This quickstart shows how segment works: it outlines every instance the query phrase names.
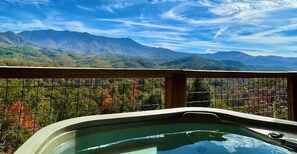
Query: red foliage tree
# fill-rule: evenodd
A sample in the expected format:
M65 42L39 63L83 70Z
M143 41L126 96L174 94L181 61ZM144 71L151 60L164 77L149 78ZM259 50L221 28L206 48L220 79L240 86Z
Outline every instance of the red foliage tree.
M18 101L14 103L6 109L6 113L12 115L18 115L18 117L14 116L13 116L9 118L8 117L8 121L12 123L14 125L18 125L22 128L34 128L34 131L38 130L38 125L36 120L34 120L34 114L28 109L30 108L25 107L23 103L20 101Z
M111 96L110 95L108 90L106 89L102 89L102 93L104 96L104 98L102 102L101 101L101 106L99 110L99 113L102 113L100 114L104 113L110 109L112 105L112 101L113 101Z

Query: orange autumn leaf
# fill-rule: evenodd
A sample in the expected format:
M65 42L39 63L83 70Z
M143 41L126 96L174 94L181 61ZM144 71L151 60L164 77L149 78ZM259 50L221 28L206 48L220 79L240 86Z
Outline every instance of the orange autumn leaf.
M103 108L107 108L110 107L111 103L112 103L112 99L110 95L109 94L108 90L103 90L102 92L104 96L104 100L102 102L102 106Z
M17 117L9 119L11 121L15 124L19 123L19 126L23 128L29 128L27 127L38 129L37 123L34 119L34 116L32 112L30 112L29 108L25 107L21 101L17 101L7 108L6 111L8 114L15 115L19 115L18 119Z

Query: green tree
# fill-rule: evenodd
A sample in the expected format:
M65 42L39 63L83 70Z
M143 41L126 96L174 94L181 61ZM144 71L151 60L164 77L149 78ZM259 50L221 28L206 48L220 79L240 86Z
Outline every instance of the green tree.
M189 102L188 106L205 107L209 107L210 105L210 93L211 89L209 83L204 79L199 78L195 78L192 84L188 89L189 94L188 95L188 102Z

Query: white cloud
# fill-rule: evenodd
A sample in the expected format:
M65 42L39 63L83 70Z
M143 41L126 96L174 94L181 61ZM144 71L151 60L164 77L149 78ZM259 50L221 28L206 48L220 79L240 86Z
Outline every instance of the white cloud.
M182 22L194 26L209 26L209 25L222 27L223 26L227 27L241 24L241 26L248 25L265 25L271 19L276 18L273 11L277 11L281 9L292 9L297 8L297 0L260 0L256 1L246 0L234 0L227 1L220 3L214 3L207 0L204 0L196 2L185 2L173 7L162 14L161 17L164 19L169 19ZM208 13L209 18L200 18L198 13L195 17L195 14L191 13L191 9L194 7L198 8L205 7L210 11L203 13ZM286 17L286 19L292 18L291 15L290 17ZM212 16L216 14L218 16Z
M238 153L243 152L245 151L241 149L243 148L252 149L256 148L265 153L267 152L278 153L288 153L289 151L281 147L276 146L272 146L267 143L264 142L257 139L256 139L249 137L233 134L222 135L224 139L225 137L226 141L209 141L215 144L219 147L224 147L228 152L229 153ZM199 142L195 144L200 144Z
M175 44L167 42L157 42L148 44L145 45L151 46L160 47L168 49L175 51L179 51L183 49L183 46L178 45L180 44Z
M200 0L196 2L198 3L198 4L205 7L212 7L216 4L211 1L207 0Z
M202 2L198 3L183 3L178 5L160 15L164 19L169 19L189 24L193 26L198 26L196 25L205 26L214 25L214 26L218 25L220 27L235 23L238 24L258 24L259 20L259 19L267 17L266 12L264 11L255 11L251 12L243 11L238 11L239 10L245 7L246 6L241 6L236 9L228 9L230 10L221 9L216 10L217 12L222 11L226 11L223 13L229 14L233 14L232 11L235 12L236 10L239 12L238 13L231 16L212 17L209 14L209 18L200 18L200 19L194 16L190 17L188 17L184 14L189 14L194 15L196 14L191 14L189 10L192 7L196 7L207 6L207 8L212 9L215 5L207 1L206 0L203 4Z
M196 40L191 40L184 38L186 39L180 40L155 40L155 42L152 42L149 44L146 45L150 45L162 47L178 51L190 52L195 53L204 52L205 50L218 51L228 51L233 50L246 52L248 51L252 51L256 53L257 54L263 54L263 52L262 51L266 48L258 48L258 49L241 46L237 44L229 45L217 42L210 41Z
M168 10L160 16L164 19L168 19L178 21L183 23L194 29L208 28L209 31L213 31L213 29L219 29L214 35L213 39L216 39L228 29L228 33L223 36L221 40L229 43L240 44L244 46L252 46L263 49L272 48L271 50L275 50L274 44L285 46L297 44L296 37L281 35L283 31L297 30L297 20L293 13L291 13L286 9L292 9L297 8L297 0L260 0L256 1L244 0L231 0L220 3L215 3L205 0L197 3L200 5L198 6L194 3L188 3L180 4ZM201 18L199 15L191 14L191 10L195 7L199 8L200 6L206 7L210 13L208 18ZM257 45L266 45L262 48ZM210 14L218 15L217 17ZM223 47L221 48L225 49L227 48Z
M151 3L154 4L162 3L171 2L175 2L173 3L178 2L185 2L190 0L152 0Z
M183 15L183 14L188 12L190 7L197 6L199 6L199 4L192 2L183 2L167 11L161 14L161 18L166 19L170 19L178 21L185 21L189 19L190 18L185 17L185 15Z
M105 1L109 3L102 4L98 6L89 7L81 5L76 5L76 7L83 10L88 11L103 10L108 12L111 13L115 14L115 11L118 10L127 8L127 7L135 5L137 3L132 3L128 2L130 3L123 1Z
M166 12L161 15L162 18L175 20L180 21L184 21L189 20L187 18L181 15L177 15L174 11L173 9L171 10L170 10Z
M214 39L215 39L226 31L229 27L224 27L226 28L220 28L216 33L214 37Z
M258 45L253 42L248 45L239 43L240 41L232 43L227 44L213 41L195 40L184 37L179 40L167 39L158 39L156 38L149 42L148 42L141 40L137 40L137 41L150 46L160 47L167 48L172 50L185 52L192 53L205 53L205 51L211 52L213 53L219 51L239 51L252 55L257 56L261 55L264 56L271 55L275 55L287 57L297 57L296 46L294 45L286 45L285 48L282 46L276 44L275 46L271 46L267 45L266 46ZM285 50L287 52L279 52Z
M46 27L47 29L62 30L66 30L80 32L87 32L96 35L102 35L112 37L126 37L127 31L123 29L108 29L108 30L92 28L85 26L82 22L78 21L46 21L45 25L47 25Z
M297 36L290 36L292 37L286 36L259 36L252 35L248 36L240 36L232 38L231 40L233 40L237 42L250 43L258 44L273 45L279 45L281 44L286 45L295 43L296 45L297 41Z
M262 11L268 11L280 9L289 8L297 8L297 1L295 0L260 0L256 1L246 0L240 0L242 1L237 1L225 2L218 5L210 9L210 12L220 16L226 16L236 14L243 12Z
M115 3L111 3L106 5L102 5L98 7L95 8L99 9L104 10L111 13L115 13L114 10L124 9L124 8L134 5L133 3L121 2L117 2Z
M87 11L94 11L96 9L93 8L80 5L77 5L77 8Z
M261 44L269 46L277 46L281 45L283 46L279 49L281 50L287 47L288 46L295 45L297 42L297 36L290 36L282 35L281 33L286 31L297 30L297 22L296 24L292 24L284 26L279 26L271 29L253 33L253 34L242 36L236 34L230 35L229 41L242 42L242 43L251 44ZM278 47L274 47L272 48L276 48Z
M189 29L190 28L177 27L166 25L154 24L146 22L139 22L131 21L124 19L97 19L103 21L117 22L122 23L127 26L137 26L153 28L167 29L179 31L188 31Z
M186 37L187 34L182 32L174 32L156 31L149 30L145 31L135 32L131 33L131 37L138 37L153 40L160 42L176 43L185 41L189 40Z
M297 22L296 24L292 24L284 26L277 27L273 29L257 33L253 34L255 36L264 36L269 35L280 32L288 31L293 30L297 30Z
M237 13L248 10L251 10L251 5L249 3L245 2L238 2L236 3L232 3L222 4L217 7L210 9L210 12L214 13L214 14L222 16L231 15L235 13Z
M16 3L22 5L37 5L35 6L44 5L49 5L51 2L51 0L4 0L10 3Z
M112 37L127 37L127 35L125 35L129 32L123 29L107 29L109 30L91 28L86 26L82 23L79 21L60 21L49 19L42 21L38 20L34 20L30 22L22 22L12 23L14 22L4 23L0 24L0 31L6 31L8 28L10 31L19 32L29 30L51 29L60 31L65 30L81 32L87 32L96 35L102 35Z
M30 22L22 22L12 23L14 22L4 23L0 24L0 29L2 30L6 30L8 29L12 31L18 32L31 29L31 30L42 29L46 27L40 20L34 20Z

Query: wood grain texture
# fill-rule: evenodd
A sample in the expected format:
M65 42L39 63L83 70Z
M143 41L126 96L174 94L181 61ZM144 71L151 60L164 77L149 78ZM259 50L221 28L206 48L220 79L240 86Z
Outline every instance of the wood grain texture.
M288 104L289 116L289 120L297 121L297 76L290 76L292 77L288 77L287 85L288 87Z
M283 77L296 76L297 72L270 72L256 71L252 72L246 71L216 71L194 70L184 70L162 69L138 69L116 68L67 68L45 67L0 67L0 78L152 78L169 77L175 74L182 74L189 78L201 77L214 78L248 78L279 77Z

